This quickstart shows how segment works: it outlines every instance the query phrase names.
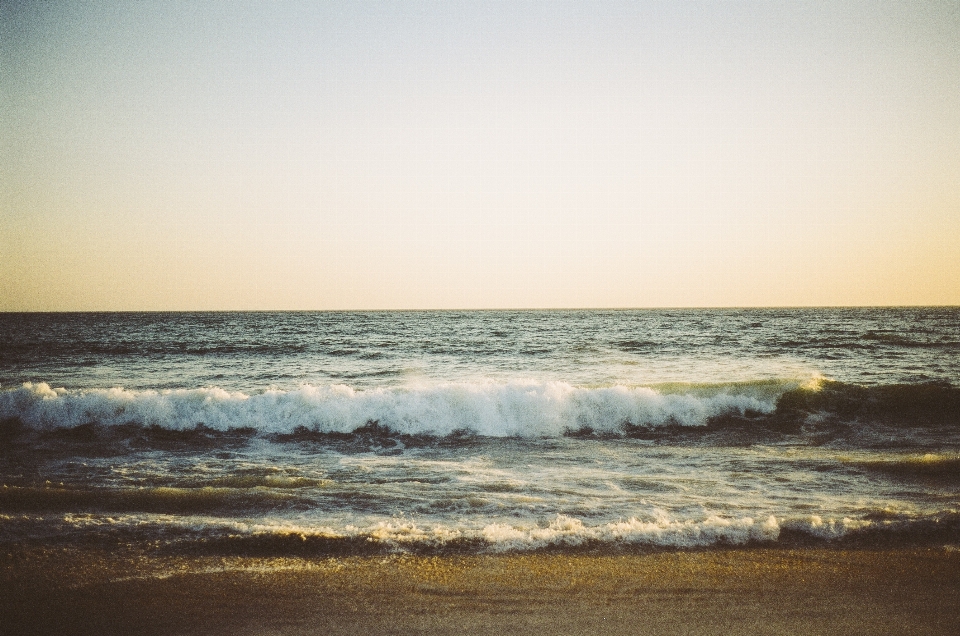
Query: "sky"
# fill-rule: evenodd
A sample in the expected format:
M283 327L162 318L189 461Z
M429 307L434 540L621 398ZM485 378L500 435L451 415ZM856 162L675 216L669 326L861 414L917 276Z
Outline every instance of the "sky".
M960 305L960 2L456 2L32 2L0 2L0 311L513 308L864 305Z

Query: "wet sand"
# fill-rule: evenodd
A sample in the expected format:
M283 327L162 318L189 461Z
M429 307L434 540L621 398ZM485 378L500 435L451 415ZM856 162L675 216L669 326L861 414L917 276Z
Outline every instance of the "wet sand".
M862 550L804 549L742 549L621 555L540 554L491 556L290 558L214 557L185 558L91 549L7 549L0 554L0 633L10 634L457 634L956 634L960 620L960 551L950 548Z

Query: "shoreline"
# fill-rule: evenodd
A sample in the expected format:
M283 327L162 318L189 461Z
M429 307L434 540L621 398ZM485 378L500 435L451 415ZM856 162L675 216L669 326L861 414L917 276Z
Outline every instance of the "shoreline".
M6 548L0 552L0 634L351 634L416 633L437 635L535 633L594 634L953 634L960 616L960 551L955 548L734 548L607 555L550 553L443 556L255 557L175 556L91 548Z

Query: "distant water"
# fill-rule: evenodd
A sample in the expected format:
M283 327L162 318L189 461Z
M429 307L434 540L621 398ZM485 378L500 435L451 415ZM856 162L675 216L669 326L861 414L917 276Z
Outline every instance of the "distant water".
M0 314L0 543L96 543L222 553L338 553L568 549L624 550L740 544L798 545L832 543L959 544L960 536L960 309L954 308L874 309L236 313Z

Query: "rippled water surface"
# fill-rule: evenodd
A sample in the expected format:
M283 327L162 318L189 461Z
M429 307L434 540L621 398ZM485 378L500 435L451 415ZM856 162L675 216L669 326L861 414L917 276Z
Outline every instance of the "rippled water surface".
M149 542L169 548L224 551L513 550L572 548L632 549L640 547L850 541L960 543L960 310L953 308L839 309L290 313L0 314L0 541Z
M578 385L643 384L666 382L723 382L820 374L843 381L865 383L960 381L960 319L956 308L913 308L909 309L694 310L403 312L180 313L108 314L0 314L0 385L9 386L32 380L70 387L187 388L209 386L248 391L269 387L291 388L304 384L342 383L359 388L427 381L528 378L563 381Z

